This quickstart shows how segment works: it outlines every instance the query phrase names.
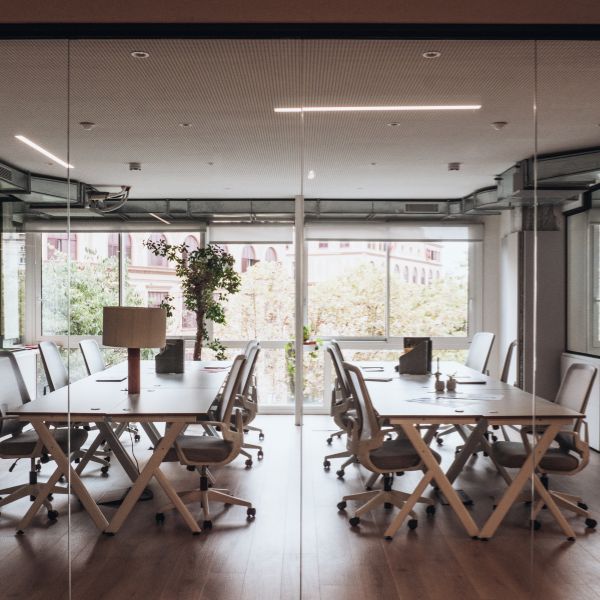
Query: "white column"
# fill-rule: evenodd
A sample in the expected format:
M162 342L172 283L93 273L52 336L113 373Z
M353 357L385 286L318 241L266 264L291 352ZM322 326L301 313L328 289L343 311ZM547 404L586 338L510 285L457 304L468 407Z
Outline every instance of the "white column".
M304 196L295 196L295 220L294 241L295 263L295 388L294 392L295 404L295 424L299 426L303 424L303 405L304 401L303 386L303 332L305 309L305 270L304 265L305 259L304 236Z

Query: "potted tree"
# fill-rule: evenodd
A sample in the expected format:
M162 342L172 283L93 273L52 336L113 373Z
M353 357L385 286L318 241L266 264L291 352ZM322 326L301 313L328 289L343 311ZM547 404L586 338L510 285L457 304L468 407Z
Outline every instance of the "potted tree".
M223 304L228 300L229 295L239 292L241 281L240 277L234 268L235 258L221 247L215 244L209 244L205 247L189 251L187 244L171 245L164 240L154 241L148 239L143 242L146 248L158 256L164 257L176 265L176 274L181 280L184 306L196 315L196 333L193 360L201 360L203 342L209 342L206 320L221 324L226 322ZM216 339L205 345L215 351L217 360L225 360L225 347ZM173 297L167 296L160 306L167 310L167 315L172 316L174 312Z

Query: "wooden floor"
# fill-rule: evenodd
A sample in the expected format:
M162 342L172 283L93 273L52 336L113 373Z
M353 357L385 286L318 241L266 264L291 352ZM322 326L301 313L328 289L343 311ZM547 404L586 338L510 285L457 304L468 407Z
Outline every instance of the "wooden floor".
M324 453L343 450L344 441L334 441L331 451L324 441L332 427L329 417L307 417L304 428L294 427L291 416L262 416L258 422L265 430L265 459L247 471L241 458L216 472L218 484L252 501L257 509L256 521L247 524L244 509L215 507L214 529L193 537L179 516L171 513L163 525L155 525L154 514L165 498L154 482L155 500L139 503L121 531L114 537L100 536L76 501L71 502L70 542L66 498L54 502L61 515L56 523L49 526L43 512L24 536L15 536L15 524L28 505L27 499L5 508L0 519L0 598L53 600L68 598L70 556L72 599L199 599L208 600L249 599L358 600L399 598L408 600L499 599L600 599L600 533L587 532L581 519L570 517L578 535L576 543L567 543L549 514L542 514L543 528L534 534L527 529L528 515L526 506L515 507L494 538L486 543L469 539L447 506L440 506L435 517L427 517L419 507L419 527L412 532L403 526L391 543L381 537L394 512L379 509L364 517L360 529L352 530L336 505L344 494L362 491L367 475L360 467L349 468L344 481L336 479L335 466L326 474L321 465ZM494 495L499 496L504 486L485 457L474 458L456 484L475 498L473 517L480 524L491 510ZM594 454L587 469L574 478L554 478L556 487L583 494L590 505L600 506L600 456ZM127 487L125 474L116 465L105 480L93 466L85 479L97 500ZM197 476L174 463L161 467L184 490L197 484ZM10 475L7 461L2 461L0 488L27 479L28 464L22 460ZM450 463L457 440L449 437L441 451L445 463ZM145 438L133 448L140 463L150 454ZM413 474L395 478L396 489L410 488ZM105 508L107 516L115 509Z

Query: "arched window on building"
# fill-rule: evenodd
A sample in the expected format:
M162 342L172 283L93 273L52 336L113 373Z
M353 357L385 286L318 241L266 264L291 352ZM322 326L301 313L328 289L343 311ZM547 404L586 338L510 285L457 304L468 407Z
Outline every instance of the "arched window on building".
M131 234L124 234L125 254L126 260L127 258L130 262L132 258L132 238Z
M416 266L414 269L413 267L412 278L412 283L417 283L418 281L418 272Z
M166 258L167 257L157 256L148 249L148 266L164 267L168 267L168 262ZM166 241L166 237L162 234L154 233L149 236L150 241L155 242Z
M433 281L433 271L430 269L429 268L428 275L428 282L430 285Z
M243 273L247 271L250 267L257 263L255 249L251 246L244 246L242 251L241 266L241 272Z
M403 273L403 275L404 281L408 283L409 281L409 270L408 266L404 266Z
M50 233L47 237L47 245L48 243L47 256L48 260L52 259L59 253L66 254L70 251L70 260L77 261L77 234L72 234L69 236L65 233Z
M198 241L195 236L191 235L188 235L185 239L185 243L187 246L188 251L191 252L197 249L198 249L199 245Z
M400 272L400 267L397 263L394 267L394 272L395 274L399 274Z
M118 257L119 251L119 233L110 233L108 237L108 257L110 258L114 257Z
M421 277L420 282L421 284L425 284L426 282L426 273L424 268L422 269L421 270Z
M268 262L277 262L277 254L274 248L272 247L268 247L265 253L265 261Z

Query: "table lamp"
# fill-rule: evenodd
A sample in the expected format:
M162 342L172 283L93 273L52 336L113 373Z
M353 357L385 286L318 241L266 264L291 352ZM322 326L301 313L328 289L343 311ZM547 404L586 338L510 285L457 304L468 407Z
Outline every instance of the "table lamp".
M131 307L103 307L103 346L124 347L128 349L128 393L133 394L140 394L140 348L160 348L165 345L166 327L166 311L161 308Z

